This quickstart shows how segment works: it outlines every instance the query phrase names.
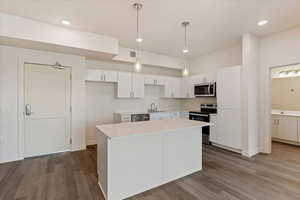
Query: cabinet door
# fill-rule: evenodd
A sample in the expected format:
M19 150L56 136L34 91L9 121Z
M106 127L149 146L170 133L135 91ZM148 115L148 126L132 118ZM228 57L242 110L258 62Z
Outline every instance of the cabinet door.
M115 71L103 71L103 77L104 81L109 82L117 82L118 78L118 73Z
M223 70L218 71L217 76L217 102L219 107L224 108L240 108L240 103L241 99L240 82L241 69L240 65L235 67L231 67L222 69Z
M170 98L174 97L173 88L173 82L171 77L167 77L165 80L165 83L164 94L165 92L164 96L168 98Z
M238 109L218 109L218 120L217 139L217 143L231 148L237 149L241 149L241 121L240 110Z
M161 76L157 76L155 80L156 81L156 85L162 86L166 83L164 83L165 78Z
M278 133L278 122L279 118L276 116L272 116L272 137L275 138L279 138Z
M210 128L210 142L217 143L217 115L210 115L210 122L214 124L208 128Z
M103 79L103 72L100 70L87 70L87 76L86 80L89 81L102 81Z
M187 78L183 78L182 81L182 94L181 96L185 98L193 98L194 96L194 87L193 80L189 77L185 77Z
M297 121L297 119L296 117L286 116L280 116L278 126L278 134L279 138L284 140L293 141L295 142L298 141Z
M300 118L297 119L298 125L298 141L300 144Z
M132 87L133 97L137 98L141 98L144 97L144 75L140 74L133 73L132 76Z
M145 85L155 85L155 80L156 80L154 76L150 75L145 75L144 80Z
M179 98L182 97L182 89L181 85L182 87L182 82L181 78L174 78L173 81L173 90L174 96L175 98Z
M132 89L132 77L131 73L119 72L118 75L118 97L121 98L127 98L131 97Z

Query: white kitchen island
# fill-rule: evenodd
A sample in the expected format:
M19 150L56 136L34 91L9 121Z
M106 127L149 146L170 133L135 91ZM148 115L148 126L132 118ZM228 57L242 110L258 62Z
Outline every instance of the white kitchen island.
M168 119L166 120L160 120L130 123L110 124L97 126L97 139L98 153L97 160L98 182L101 189L104 195L107 200L118 200L126 198L182 177L198 171L202 169L202 127L211 125L208 123L183 119Z

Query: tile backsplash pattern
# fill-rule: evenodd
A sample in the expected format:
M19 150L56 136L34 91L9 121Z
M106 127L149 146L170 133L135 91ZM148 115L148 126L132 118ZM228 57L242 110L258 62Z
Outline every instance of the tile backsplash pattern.
M195 110L200 110L200 104L204 104L204 103L206 104L217 103L217 101L215 97L199 97L201 98L187 99L183 100L182 103L181 107L183 111L184 110L188 111Z

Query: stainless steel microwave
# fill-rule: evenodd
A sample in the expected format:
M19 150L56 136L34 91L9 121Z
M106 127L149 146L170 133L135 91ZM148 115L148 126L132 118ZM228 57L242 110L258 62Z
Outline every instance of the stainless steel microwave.
M215 97L216 95L216 82L212 82L208 83L196 84L194 87L194 96L197 97Z

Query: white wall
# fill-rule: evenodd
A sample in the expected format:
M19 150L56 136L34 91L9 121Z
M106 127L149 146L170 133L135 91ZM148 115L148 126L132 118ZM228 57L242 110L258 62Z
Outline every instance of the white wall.
M113 61L106 61L90 60L86 60L86 64L87 68L92 69L100 69L109 70L122 71L131 72L134 70L133 65L134 64L121 62ZM181 70L175 69L171 69L162 67L158 67L146 65L143 65L142 73L159 75L172 76L180 77L183 75L182 74Z
M227 48L218 50L198 57L190 62L190 73L191 75L198 74L215 71L219 68L240 65L242 64L242 44L237 44L237 45Z
M251 157L259 152L258 142L259 144L258 131L258 94L257 90L258 86L258 78L259 62L259 39L255 36L251 34L244 34L243 39L243 48L242 53L243 57L241 81L242 87L241 85L242 103L242 129L241 133L243 134L242 140L243 148L242 154L246 156Z
M23 125L23 110L24 106L23 97L23 72L24 62L38 63L43 64L53 64L57 61L63 65L72 67L72 99L71 99L73 108L72 115L72 140L73 138L72 150L85 149L85 138L86 106L85 102L86 98L85 89L85 57L68 55L25 49L4 46L0 46L0 93L1 105L0 103L1 135L1 142L0 149L2 154L0 162L5 162L14 160L23 159L24 138Z
M36 42L44 44L49 44L67 47L101 53L113 56L118 54L118 50L119 46L117 39L110 37L92 33L78 31L48 24L37 21L32 20L25 18L12 15L6 14L0 12L0 37L7 38L23 40Z
M186 60L180 58L168 56L160 54L144 51L140 51L139 54L143 64L155 66L159 66L174 69L183 69L184 66L186 62ZM117 61L121 61L134 63L136 58L130 57L130 51L134 51L136 50L132 49L120 47L118 55L113 58L113 60Z
M290 65L291 64L300 63L300 28L297 28L275 34L261 39L260 44L260 61L259 84L259 109L260 145L261 151L266 152L271 152L271 118L270 114L271 110L271 93L270 86L271 82L270 75L270 68L278 66Z

